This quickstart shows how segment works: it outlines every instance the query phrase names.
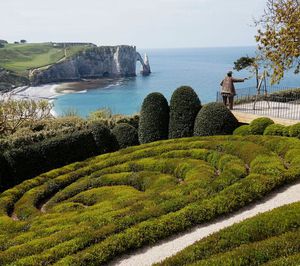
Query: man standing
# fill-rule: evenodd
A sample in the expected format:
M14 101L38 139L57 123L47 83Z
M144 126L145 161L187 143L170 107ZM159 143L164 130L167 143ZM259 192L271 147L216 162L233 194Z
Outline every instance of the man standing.
M248 79L247 78L241 79L237 79L232 77L233 72L231 71L230 70L227 74L227 75L221 83L220 85L222 86L221 93L223 100L224 105L228 106L227 105L229 102L229 109L231 110L233 109L233 105L234 97L236 94L234 83L239 82L243 82Z

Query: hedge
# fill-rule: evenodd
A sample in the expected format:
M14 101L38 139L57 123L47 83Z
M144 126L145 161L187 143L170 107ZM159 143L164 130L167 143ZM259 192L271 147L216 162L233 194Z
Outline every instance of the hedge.
M195 120L194 133L195 136L202 136L221 135L232 134L233 132L239 125L238 121L228 108L221 103L210 103L204 106L199 112Z
M186 86L182 86L175 90L171 98L170 105L170 112L169 135L169 139L176 138L189 137L193 136L193 132L195 119L198 113L201 108L201 103L197 95L194 90L190 87Z
M249 125L243 125L239 127L234 130L233 135L237 135L244 136L251 135L251 130Z
M136 129L128 124L122 123L119 124L113 128L112 133L115 136L118 143L119 148L123 149L128 147L137 145L139 144L138 137L138 133Z
M262 118L258 118L252 121L250 124L251 133L254 135L263 135L265 129L270 125L274 124L274 121L269 118L263 117Z
M168 103L164 96L160 93L156 92L148 95L144 100L142 105L140 117L139 122L138 134L140 143L143 144L159 140L168 139L169 110Z
M35 264L80 265L105 264L122 253L157 241L164 238L238 209L261 198L282 185L297 180L300 173L300 140L293 138L285 138L265 136L218 136L162 141L124 149L115 153L98 156L83 162L75 163L39 176L0 194L0 264ZM47 198L46 213L42 213L38 206ZM14 210L14 216L22 220L18 222L11 221L9 210Z
M22 149L12 149L4 153L4 156L9 166L11 175L3 179L3 183L6 183L6 179L13 179L13 184L17 184L26 179L31 178L39 174L62 166L73 162L82 160L92 156L98 153L93 136L90 131L83 131L66 135L63 137L57 137L46 140L33 145L24 146ZM6 188L9 187L5 185Z
M101 154L115 151L118 149L118 145L117 141L115 137L112 133L109 128L104 125L100 122L95 122L91 124L90 123L89 127L92 133L95 142L97 147L97 153L95 154Z
M155 265L168 266L166 265L178 266L190 264L207 259L214 255L217 257L221 256L227 252L235 249L242 245L247 246L252 243L265 240L274 237L278 236L295 229L300 228L300 211L299 213L300 203L296 203L275 209L266 213L260 214L254 217L233 225L200 240L173 256Z
M300 123L297 123L297 124L290 126L289 130L289 134L291 137L295 137L300 138Z
M286 127L282 125L278 124L272 124L268 126L267 125L266 129L265 129L263 134L266 135L280 136L284 136L285 129Z

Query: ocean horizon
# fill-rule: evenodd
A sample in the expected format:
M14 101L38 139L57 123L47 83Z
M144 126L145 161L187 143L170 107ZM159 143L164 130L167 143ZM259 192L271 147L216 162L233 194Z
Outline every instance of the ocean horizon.
M130 115L139 112L144 98L151 92L161 92L169 101L174 90L183 85L191 86L197 93L202 103L208 103L216 100L216 95L220 88L219 84L229 70L233 70L234 61L243 56L255 56L255 46L248 46L246 47L222 47L192 48L148 49L137 49L142 55L146 52L149 57L152 72L150 76L142 76L140 73L140 66L137 62L137 76L128 78L119 79L106 86L100 86L75 93L59 95L54 102L54 110L58 115L62 115L71 110L77 112L80 116L85 117L91 112L103 108L108 108L115 114L121 114ZM279 85L290 87L299 87L300 81L300 77L289 71ZM243 83L238 83L236 88L241 89L243 88L254 87L256 83L254 77ZM249 71L244 70L239 72L234 71L234 76L240 78L250 77L251 75Z

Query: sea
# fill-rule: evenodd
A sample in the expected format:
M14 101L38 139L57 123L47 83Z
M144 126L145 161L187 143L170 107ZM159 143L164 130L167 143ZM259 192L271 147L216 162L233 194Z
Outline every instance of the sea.
M183 85L191 86L195 90L203 104L210 102L215 101L217 93L220 89L220 83L228 71L233 69L234 61L243 56L255 56L255 47L227 47L225 48L204 48L172 49L141 49L137 51L142 54L146 53L149 57L152 73L148 76L141 76L140 71L141 65L137 61L137 76L129 78L119 79L104 87L98 87L69 94L58 96L54 103L54 111L59 115L63 115L69 112L74 112L83 117L87 117L89 113L99 109L108 108L115 114L120 114L131 115L139 112L144 98L150 93L155 92L161 92L169 101L174 90ZM244 83L238 83L236 87L241 90L251 87L255 87L255 80L249 71L244 70L239 72L234 71L234 76L238 78L251 78ZM290 70L280 84L281 86L290 87L300 87L300 75L295 75Z

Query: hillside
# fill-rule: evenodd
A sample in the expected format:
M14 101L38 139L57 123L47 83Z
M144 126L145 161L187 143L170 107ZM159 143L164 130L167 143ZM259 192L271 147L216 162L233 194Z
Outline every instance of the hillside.
M0 194L0 265L31 265L99 265L107 262L121 254L157 242L170 236L234 211L262 198L275 189L299 179L300 172L299 163L300 140L293 138L262 136L218 136L216 137L197 137L156 142L126 149L92 158L57 169L26 181L15 187ZM288 244L289 255L299 252L298 247L291 237L283 235L278 241ZM299 223L292 223L292 228L299 230ZM257 249L267 247L258 245Z
M6 44L5 47L0 49L0 67L4 68L25 76L28 76L28 72L29 70L51 65L56 63L59 61L71 56L92 46L91 44L83 45L79 45L69 46L57 45L57 46L53 43L30 43L26 44Z

